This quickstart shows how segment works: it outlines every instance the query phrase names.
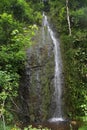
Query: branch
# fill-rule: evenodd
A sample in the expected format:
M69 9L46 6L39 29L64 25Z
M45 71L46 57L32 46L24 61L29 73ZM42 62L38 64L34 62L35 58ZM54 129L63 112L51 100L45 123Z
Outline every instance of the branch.
M10 98L12 102L16 107L19 111L20 109L17 105L12 98L11 96Z
M68 0L66 0L66 4L67 14L67 19L69 31L69 35L71 36L71 27L70 20L69 11L68 4Z
M3 111L5 104L5 100L3 100L2 107L1 111L0 118L2 117L3 126L3 130L6 130L6 128L4 116Z

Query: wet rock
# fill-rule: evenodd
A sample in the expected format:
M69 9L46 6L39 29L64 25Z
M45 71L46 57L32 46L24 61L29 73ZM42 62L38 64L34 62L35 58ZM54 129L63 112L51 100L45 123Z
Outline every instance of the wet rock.
M28 117L29 115L29 122L41 122L47 119L52 115L48 113L51 113L51 104L52 96L54 89L53 89L54 84L53 79L54 81L54 57L53 46L52 41L48 33L48 32L44 32L42 27L42 29L39 33L35 40L36 44L35 44L28 49L27 50L27 59L24 73L21 80L19 92L19 98L20 106L22 111L21 115L21 120L24 121L22 120L24 117L27 122L27 120L24 115L25 112ZM42 36L41 38L41 34L42 32ZM44 30L46 31L46 29ZM38 36L38 40L37 38Z

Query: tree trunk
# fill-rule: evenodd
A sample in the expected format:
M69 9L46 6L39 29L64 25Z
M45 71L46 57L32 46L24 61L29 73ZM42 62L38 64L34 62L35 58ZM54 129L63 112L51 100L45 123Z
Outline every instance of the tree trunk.
M66 0L66 4L67 16L68 27L69 31L69 35L71 36L71 26L70 22L69 9L68 4L68 0Z

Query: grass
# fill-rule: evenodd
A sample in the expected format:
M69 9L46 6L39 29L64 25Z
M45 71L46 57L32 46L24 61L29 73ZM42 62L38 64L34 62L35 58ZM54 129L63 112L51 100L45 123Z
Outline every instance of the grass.
M80 129L79 127L79 130L87 130L87 125L86 125L84 127L83 125Z
M11 127L13 126L5 126L5 129L4 129L2 121L0 121L0 130L20 130L22 129L15 126ZM38 126L38 128L33 128L32 125L29 126L23 129L26 130L51 130L47 128L42 128L42 126Z
M83 126L80 127L79 130L87 130L87 116L83 117L82 118L84 123Z

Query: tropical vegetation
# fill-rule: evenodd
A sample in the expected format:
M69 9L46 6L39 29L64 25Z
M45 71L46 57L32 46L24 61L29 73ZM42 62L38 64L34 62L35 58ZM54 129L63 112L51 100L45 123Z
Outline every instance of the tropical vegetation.
M65 106L67 106L65 112L67 117L71 118L69 119L74 119L87 116L87 0L71 0L73 1L67 0L54 0L44 1L47 2L43 4L43 2L39 0L3 0L0 4L0 116L3 126L2 124L3 130L5 130L6 128L6 124L14 124L16 119L17 119L17 115L15 115L13 108L14 107L18 108L16 100L17 99L20 82L21 75L23 70L24 70L26 61L26 49L31 46L32 46L33 42L32 41L32 37L34 37L36 32L41 25L42 21L42 10L46 11L50 19L50 20L54 26L56 32L59 34L61 43L61 50L63 62L63 70L65 81L64 92L64 96L63 101L65 102ZM87 128L82 128L79 130L87 129ZM14 128L11 130L15 130L18 128ZM31 126L31 130L32 130L34 129L33 128ZM7 130L9 130L9 128L7 128ZM25 130L29 129L25 128ZM39 129L35 129L34 130L37 130Z

